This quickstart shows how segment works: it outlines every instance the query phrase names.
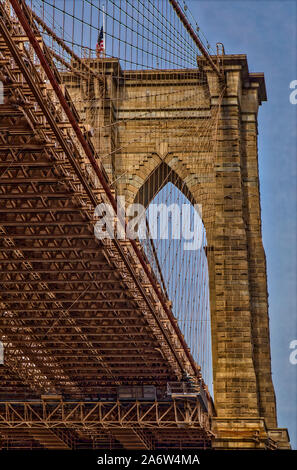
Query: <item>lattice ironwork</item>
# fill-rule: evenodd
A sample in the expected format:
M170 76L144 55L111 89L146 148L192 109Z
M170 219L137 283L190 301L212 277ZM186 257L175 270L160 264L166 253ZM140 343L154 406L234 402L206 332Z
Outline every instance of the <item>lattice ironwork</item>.
M16 15L1 5L0 31L0 62L5 101L0 107L1 260L1 281L4 287L0 305L0 330L5 352L5 361L1 369L1 400L39 399L41 394L60 394L74 400L82 400L87 396L95 399L101 386L105 388L105 398L114 399L119 384L155 384L158 388L158 400L166 397L167 382L182 381L186 373L206 393L208 404L206 412L198 401L145 404L78 403L62 402L58 405L58 421L52 423L50 410L41 427L62 427L61 433L27 431L11 437L15 445L24 439L29 446L72 447L72 441L83 440L68 433L68 426L81 434L86 422L89 435L96 440L99 426L112 425L107 416L121 417L114 427L132 427L160 428L158 436L141 436L141 430L132 430L144 447L170 445L170 435L162 435L162 428L179 428L175 441L203 446L210 443L209 417L213 412L212 400L202 377L200 366L193 356L178 324L176 302L173 309L155 264L158 259L158 245L155 252L144 249L138 241L98 240L94 237L94 208L101 202L116 203L114 198L125 178L125 169L120 167L112 174L115 156L125 156L127 148L136 144L128 134L125 143L116 141L116 127L138 122L142 99L166 103L162 112L184 113L182 134L193 131L191 112L202 113L200 124L196 125L199 153L207 162L204 178L210 177L213 166L213 134L216 130L217 114L204 116L203 106L209 107L208 83L202 66L197 68L197 48L171 8L170 22L156 32L157 47L180 31L180 46L168 56L166 48L157 59L153 50L141 50L141 58L135 58L133 34L129 36L131 53L120 57L106 46L104 57L95 57L94 38L100 28L82 20L82 38L89 31L89 47L74 43L79 15L73 15L73 35L69 42L66 24L61 28L60 20L71 17L69 11L62 11L49 22L49 9L59 13L58 3L39 2L42 8L37 14L36 2L12 2ZM34 419L48 411L49 403L6 403L2 407L0 426L8 448L10 436L8 429L34 425ZM122 93L129 93L129 85L137 78L148 90L153 76L163 79L159 68L171 66L165 75L185 80L188 88L185 96L172 85L163 92L128 97L126 110L120 115L116 108L120 100L118 83L126 79ZM147 150L152 143L162 146L157 110L151 108L146 117L151 127L148 134L136 139ZM186 339L192 341L198 340L197 321L205 326L206 317L194 318L197 311L193 296L193 306L184 314ZM132 437L117 430L111 437L111 442L126 442ZM131 3L127 0L125 31L131 29ZM106 10L107 21L119 22L120 11L112 15ZM143 158L142 153L135 158L134 169L138 172ZM123 33L121 28L109 46L113 49ZM81 421L74 428L71 419L79 410ZM87 422L97 411L104 421ZM156 12L154 8L148 24L152 27ZM182 429L185 425L193 431L190 435ZM206 341L204 336L201 350L205 353ZM113 13L117 7L116 2L110 2ZM140 19L132 32L137 35ZM144 419L155 414L155 421ZM141 40L147 40L145 28ZM188 54L180 55L183 46ZM171 256L176 267L178 258ZM127 63L134 69L127 72ZM98 8L91 1L90 8ZM144 65L150 70L142 71Z

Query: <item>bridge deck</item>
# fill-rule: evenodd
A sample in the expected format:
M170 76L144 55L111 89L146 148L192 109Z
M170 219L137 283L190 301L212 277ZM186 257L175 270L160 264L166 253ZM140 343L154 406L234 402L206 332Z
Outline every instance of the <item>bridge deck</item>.
M119 383L158 385L158 400L165 397L166 382L180 380L183 371L193 372L184 347L135 254L127 241L98 241L94 236L94 205L106 200L104 192L89 173L83 151L61 107L53 102L54 94L41 69L33 64L24 44L27 39L7 17L5 22L1 18L0 63L6 101L0 107L0 253L0 277L2 288L0 307L0 340L4 343L5 359L0 371L2 409L0 433L7 447L14 446L37 447L41 445L50 448L73 447L73 442L87 442L92 438L109 446L126 445L127 435L121 431L102 431L103 423L99 420L84 427L86 417L82 417L77 427L65 424L61 407L54 427L61 427L61 432L48 431L49 421L40 420L36 430L29 430L30 421L26 404L8 404L14 400L39 399L42 394L53 393L76 400L96 399L99 393L106 398L113 396ZM187 413L186 427L180 428L175 404L167 404L168 410L161 412L171 419L170 423L177 431L174 439L199 444L209 442L208 417L197 400L194 413L198 416L191 432L186 430L192 423ZM162 418L152 423L153 430L143 436L140 431L132 431L142 446L149 446L152 439L161 444L173 436L156 429L162 428ZM22 405L25 421L14 426ZM32 415L37 416L45 408L39 404ZM132 424L116 422L116 426L130 428ZM133 425L139 428L145 426L136 421ZM69 102L75 116L75 107ZM199 372L195 379L200 380Z
M6 446L12 445L16 446L19 439L26 439L38 447L38 442L48 448L82 448L88 439L93 439L96 448L106 444L105 440L110 436L111 440L109 445L111 448L120 447L137 449L169 448L178 444L184 448L197 448L210 446L212 436L207 416L201 412L199 401L191 399L184 399L159 402L96 402L49 401L37 402L12 402L0 403L0 434L7 439Z

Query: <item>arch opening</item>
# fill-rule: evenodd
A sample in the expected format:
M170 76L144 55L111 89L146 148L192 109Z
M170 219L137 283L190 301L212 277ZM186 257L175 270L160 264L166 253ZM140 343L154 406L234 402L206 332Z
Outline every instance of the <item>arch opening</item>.
M209 290L208 263L206 254L207 240L206 233L201 214L201 209L197 204L185 183L166 163L162 162L159 166L148 178L135 197L135 202L143 205L146 209L146 232L145 237L140 233L140 240L156 277L164 293L171 305L172 311L176 318L194 359L201 368L202 374L211 394L213 392L210 301Z

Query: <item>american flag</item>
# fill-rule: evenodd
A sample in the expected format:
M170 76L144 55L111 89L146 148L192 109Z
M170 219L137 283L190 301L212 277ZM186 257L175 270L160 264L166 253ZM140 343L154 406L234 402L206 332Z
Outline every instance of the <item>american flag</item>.
M96 49L97 57L100 57L101 54L104 50L104 41L103 26L102 26L99 33L97 42Z

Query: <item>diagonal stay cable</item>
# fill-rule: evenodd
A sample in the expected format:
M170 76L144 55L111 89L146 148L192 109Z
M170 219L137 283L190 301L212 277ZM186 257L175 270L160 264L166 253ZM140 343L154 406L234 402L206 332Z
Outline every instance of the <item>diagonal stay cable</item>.
M117 214L117 205L107 180L102 170L99 166L93 151L89 143L85 138L71 110L53 73L29 24L25 14L19 2L15 0L10 0L17 16L26 33L31 44L59 100L61 105L71 124L80 143L86 154L116 214ZM85 179L83 174L79 166L73 157L71 151L62 135L51 114L45 105L44 99L22 61L3 20L0 21L2 33L14 57L21 69L35 97L40 105L50 124L58 140L78 175L80 180L87 192L93 205L97 206L97 200ZM200 372L195 362L171 311L168 307L165 299L150 271L136 241L131 239L129 241L166 314L171 325L181 344L186 357L195 375L200 376ZM184 369L184 363L171 341L166 330L154 309L133 269L118 240L114 239L114 243L118 251L148 306L170 349L182 373ZM122 226L127 226L121 219Z

